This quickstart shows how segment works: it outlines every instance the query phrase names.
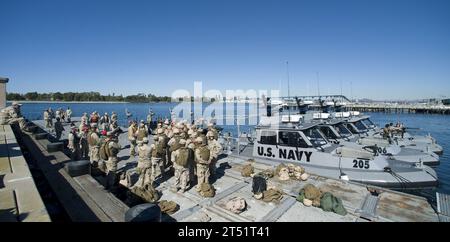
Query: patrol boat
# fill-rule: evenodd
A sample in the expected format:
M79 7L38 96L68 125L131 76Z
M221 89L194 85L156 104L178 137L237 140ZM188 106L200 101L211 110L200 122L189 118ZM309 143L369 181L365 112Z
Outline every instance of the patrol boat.
M335 120L327 120L318 125L319 129L329 142L339 144L357 149L364 149L370 151L376 152L381 155L385 156L392 160L398 160L413 163L421 163L432 167L440 164L439 156L431 152L426 152L409 148L401 147L395 144L388 144L384 146L378 146L378 144L368 145L364 145L359 142L359 138L353 135L353 134L346 126L345 121L333 119Z
M256 135L254 139L248 137L248 143L242 148L238 147L238 155L253 158L257 158L262 161L267 160L271 160L284 163L292 163L303 166L308 172L322 176L351 181L399 190L432 188L438 186L438 178L436 173L431 167L418 163L414 163L397 160L381 155L373 150L367 149L358 149L340 144L329 142L320 131L319 127L319 123L281 123L277 125L273 125L264 122L255 127Z
M398 137L394 137L397 143L391 142L379 135L379 132L376 132L377 126L370 120L369 116L362 115L360 112L354 111L342 112L343 102L319 101L320 110L324 110L329 112L311 111L307 110L295 115L286 114L286 109L280 110L281 119L283 122L294 121L298 122L299 119L306 121L335 123L335 127L322 126L322 130L328 135L327 139L329 139L333 142L340 142L344 145L359 149L361 148L368 149L376 149L379 154L387 156L392 160L397 160L414 163L420 163L431 166L438 166L440 162L439 156L433 153L439 150L443 151L441 147L435 143L429 144L414 142L410 140L404 141ZM338 107L331 107L332 103L339 103ZM332 112L338 109L340 112ZM291 110L294 110L291 106Z
M274 102L282 102L282 109L273 110L278 111L281 115L290 113L298 112L298 114L306 114L311 112L311 110L317 110L314 112L315 118L326 119L344 119L348 120L347 128L356 136L365 139L360 140L360 144L367 145L377 145L384 148L395 142L395 144L402 148L407 148L427 152L432 152L439 155L443 153L443 149L431 135L423 136L413 135L404 130L403 135L397 134L393 135L391 142L389 142L383 138L380 127L378 127L371 121L369 116L364 115L357 111L345 111L345 105L351 101L342 95L327 95L323 96L300 96L287 98L282 96L279 100L271 100L270 98L264 101L268 109L270 110ZM272 111L268 111L269 117L271 112ZM315 99L315 105L312 99Z
M400 135L395 135L391 138L387 139L383 138L382 131L381 133L380 128L375 125L370 121L369 117L364 115L354 116L348 119L347 118L346 126L354 135L360 137L360 138L357 142L364 145L376 145L383 148L388 146L391 144L395 144L402 148L407 148L421 151L426 152L432 152L438 154L442 154L443 152L442 146L436 143L436 140L430 136L413 136L408 133L404 133L403 139Z

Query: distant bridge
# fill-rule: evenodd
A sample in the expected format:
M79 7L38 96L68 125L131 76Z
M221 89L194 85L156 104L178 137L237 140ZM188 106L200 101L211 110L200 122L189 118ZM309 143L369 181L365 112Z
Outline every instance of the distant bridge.
M350 109L355 111L368 112L374 112L397 113L418 113L439 114L450 114L450 106L446 106L441 104L437 105L438 104L403 104L381 103L349 103L346 107Z

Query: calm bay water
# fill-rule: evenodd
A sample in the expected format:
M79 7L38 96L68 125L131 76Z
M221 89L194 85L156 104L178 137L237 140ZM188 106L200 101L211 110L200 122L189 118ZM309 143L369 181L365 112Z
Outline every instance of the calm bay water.
M412 133L423 135L430 133L444 149L444 153L441 157L441 162L440 166L436 168L440 181L440 185L437 191L450 194L450 116L446 115L432 114L401 114L379 113L368 113L371 117L372 121L381 127L386 123L399 121L404 123L407 127L416 128L418 130L411 130ZM113 111L118 112L120 125L127 125L127 120L125 114L126 109L133 114L132 119L141 120L145 120L150 108L152 109L156 117L170 117L170 109L175 107L177 103L132 104L126 103L115 104L103 103L97 103L93 104L89 103L24 103L22 107L22 114L31 120L42 119L44 109L51 107L54 111L58 108L67 109L68 106L72 109L74 117L80 117L85 111L89 114L97 110L101 116L105 112L111 113ZM223 126L225 132L237 133L235 125L225 125ZM245 124L241 126L241 132L246 132L252 129L252 125ZM242 104L237 104L234 111L241 110L247 108ZM209 105L203 105L203 110ZM222 115L216 113L216 118Z

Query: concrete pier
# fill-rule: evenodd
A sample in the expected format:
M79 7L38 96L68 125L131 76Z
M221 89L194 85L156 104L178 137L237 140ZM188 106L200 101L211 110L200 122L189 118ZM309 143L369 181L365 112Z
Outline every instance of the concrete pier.
M58 143L52 135L48 135L43 139L36 139L36 135L45 132L43 129L37 129L34 134L30 134L22 132L22 139L23 145L27 147L33 159L38 160L38 167L43 173L51 188L71 221L78 222L123 222L125 212L130 208L108 191L95 179L90 174L86 174L74 177L70 176L68 172L64 168L66 163L71 162L70 158L66 155L64 145L57 150L49 150L48 145ZM65 123L66 130L69 129Z
M0 221L17 222L49 222L50 218L42 199L38 191L26 161L17 142L16 138L10 125L0 125Z

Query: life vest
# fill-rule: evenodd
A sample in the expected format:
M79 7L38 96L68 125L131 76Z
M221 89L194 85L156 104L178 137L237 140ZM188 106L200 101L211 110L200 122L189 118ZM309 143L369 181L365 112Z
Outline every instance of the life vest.
M95 132L93 131L89 131L87 139L88 140L88 144L92 146L98 145L96 143L96 142L92 136Z

